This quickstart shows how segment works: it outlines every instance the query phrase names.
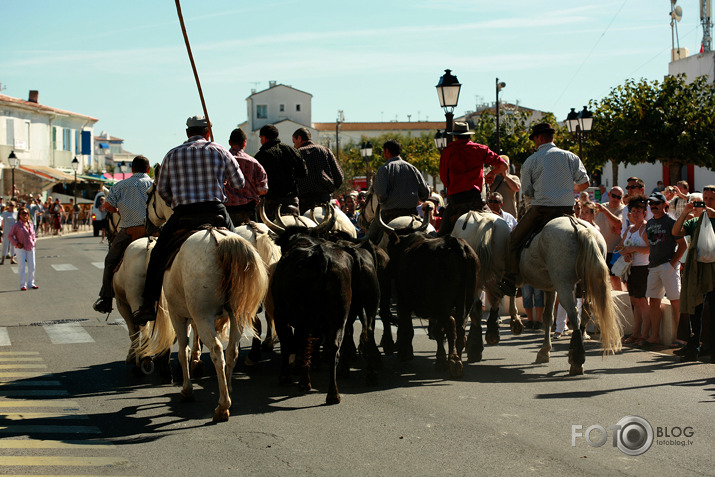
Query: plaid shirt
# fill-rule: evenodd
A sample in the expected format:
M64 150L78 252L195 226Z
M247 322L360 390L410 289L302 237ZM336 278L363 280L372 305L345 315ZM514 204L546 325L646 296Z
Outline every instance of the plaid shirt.
M235 189L228 184L225 187L225 192L227 196L225 206L237 206L259 201L259 196L265 194L268 189L267 182L267 177L264 168L251 156L247 154L244 150L232 147L229 151L236 159L238 163L246 181L245 187L241 189Z
M106 202L119 210L120 216L119 228L123 229L140 225L144 225L146 220L146 212L148 196L147 192L153 182L149 176L145 173L134 173L131 177L118 182L112 186L109 192L106 196Z
M216 143L210 142L201 136L193 136L181 145L169 151L166 155L156 179L157 190L162 198L171 204L172 209L182 205L204 202L225 202L224 185L225 181L237 190L245 185L244 177L236 160L224 147Z

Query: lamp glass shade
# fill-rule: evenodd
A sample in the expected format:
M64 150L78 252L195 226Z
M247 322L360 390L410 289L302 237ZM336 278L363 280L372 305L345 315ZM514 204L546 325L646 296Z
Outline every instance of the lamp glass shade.
M579 124L582 131L587 132L592 129L593 117L593 113L588 110L586 106L584 106L583 110L578 114Z
M11 168L15 168L19 166L19 159L15 154L13 150L8 157L8 162Z
M445 108L449 107L453 108L457 106L461 85L458 80L457 77L451 74L451 70L446 69L444 74L440 79L436 87L441 107Z
M571 110L568 114L565 122L569 132L573 133L578 130L579 122L579 113L575 113L575 108L571 108Z
M74 171L77 171L79 166L79 161L76 157L72 160L71 164Z

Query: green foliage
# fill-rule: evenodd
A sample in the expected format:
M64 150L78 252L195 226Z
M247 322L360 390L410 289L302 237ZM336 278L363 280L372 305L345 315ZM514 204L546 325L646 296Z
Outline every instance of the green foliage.
M401 158L417 167L422 173L438 177L440 155L434 143L434 136L424 132L421 136L404 135L393 133L386 133L376 137L368 138L363 136L358 144L352 141L341 147L339 161L345 176L344 185L336 192L344 193L350 190L352 177L364 176L366 172L366 165L360 154L360 143L368 141L372 143L374 153L370 159L369 168L371 181L378 169L386 162L383 156L383 145L387 140L394 139L400 142L402 149Z
M668 75L663 81L627 80L624 84L612 89L608 96L595 104L593 132L589 135L589 147L597 161L602 164L609 160L619 163L632 164L661 161L678 169L686 163L713 168L715 133L713 114L715 110L715 86L708 83L704 76L687 85L683 75L674 77Z

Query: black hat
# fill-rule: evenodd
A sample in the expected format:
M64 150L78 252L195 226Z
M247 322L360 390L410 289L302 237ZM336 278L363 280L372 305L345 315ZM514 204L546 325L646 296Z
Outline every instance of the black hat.
M650 202L651 201L656 201L664 203L668 201L667 200L664 195L660 192L653 192L649 197Z
M552 134L556 132L549 123L541 123L533 126L532 133L528 136L531 141L535 136L546 133L550 133Z

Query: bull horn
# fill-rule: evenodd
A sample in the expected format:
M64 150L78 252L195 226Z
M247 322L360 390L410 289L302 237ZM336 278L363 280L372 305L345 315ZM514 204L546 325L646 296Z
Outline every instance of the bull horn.
M259 215L264 224L272 231L280 236L285 230L285 228L278 225L270 221L267 216L265 212L265 205L263 199L259 203Z
M394 233L395 231L396 230L385 223L382 217L382 211L377 210L377 220L379 220L379 224L381 228L385 231L390 233Z
M427 229L430 224L432 213L433 208L431 207L423 207L423 213L424 217L423 218L422 223L415 231L419 232L423 232Z
M317 225L314 229L317 234L325 233L333 229L336 222L336 216L335 211L332 205L328 204L321 204L321 207L325 207L325 216L322 222Z
M311 220L316 221L315 218L315 207L314 207L310 209L310 216Z
M285 229L286 226L282 219L281 209L281 205L279 204L277 209L276 211L276 215L275 219L277 224Z

